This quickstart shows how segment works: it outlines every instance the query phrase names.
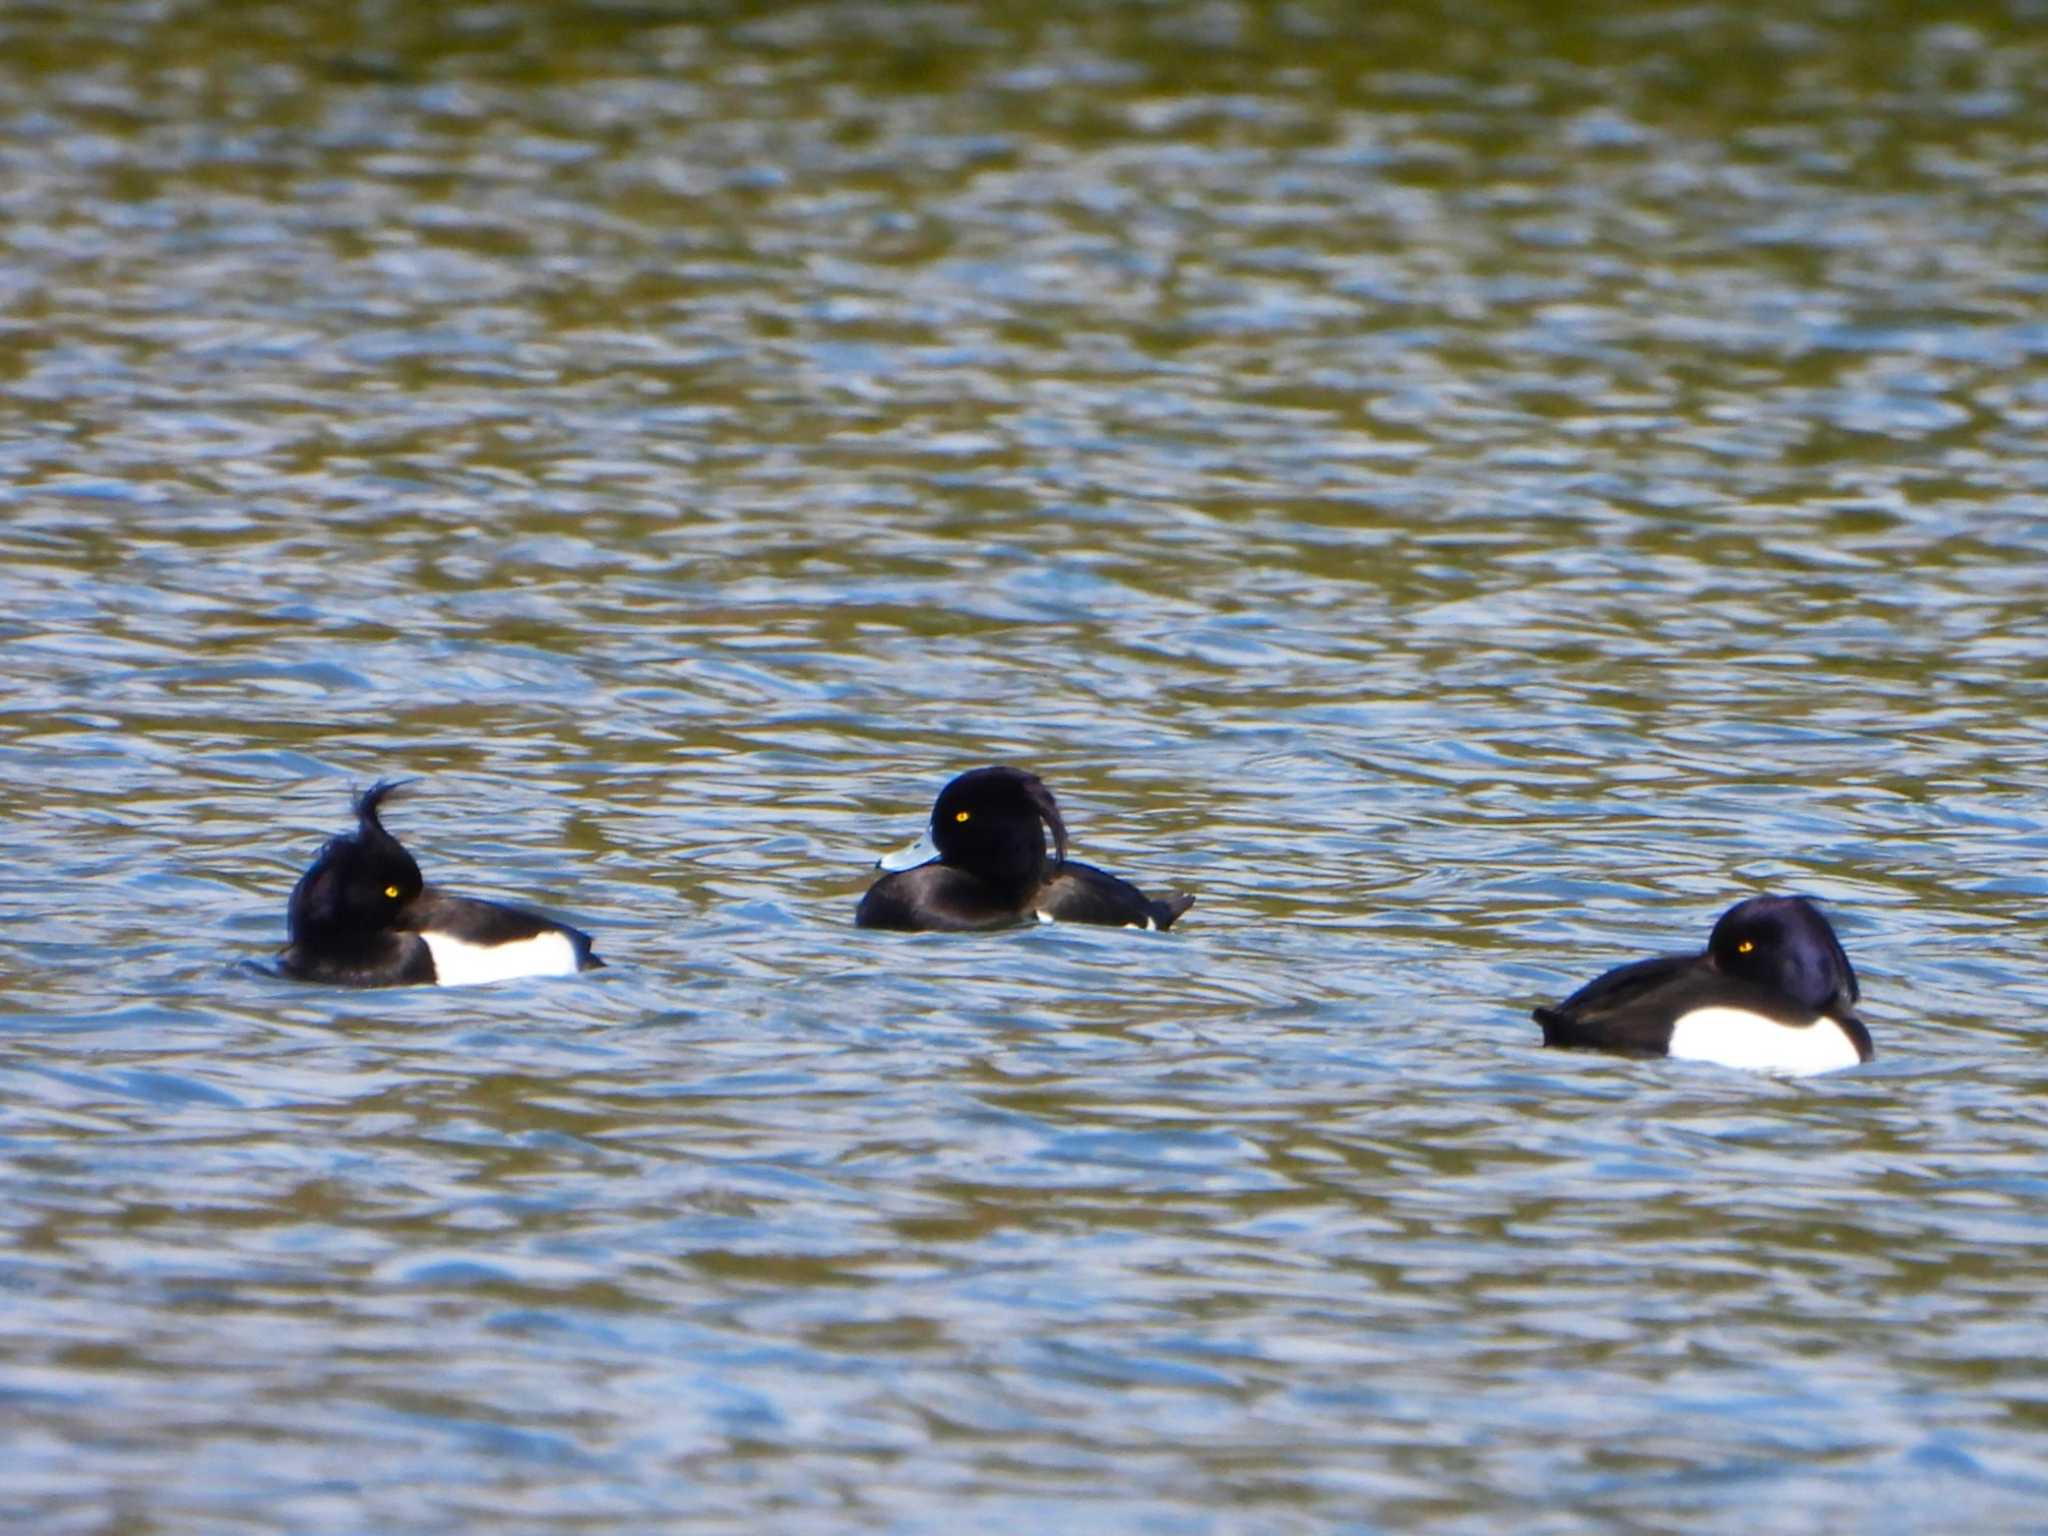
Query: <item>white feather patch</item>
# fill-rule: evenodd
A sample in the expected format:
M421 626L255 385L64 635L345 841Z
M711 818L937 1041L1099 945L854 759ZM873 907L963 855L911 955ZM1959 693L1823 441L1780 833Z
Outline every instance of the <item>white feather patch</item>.
M437 986L471 985L524 977L574 974L579 968L574 944L563 932L550 930L523 940L497 945L474 945L446 934L428 931L421 934L433 957Z
M1057 921L1051 914L1043 910L1037 910L1035 914L1037 921L1043 924L1049 924Z
M1860 1060L1855 1044L1836 1021L1823 1015L1804 1026L1788 1025L1744 1009L1716 1006L1695 1009L1680 1017L1674 1026L1668 1051L1671 1057L1746 1069L1789 1073L1797 1075L1825 1072L1858 1065Z

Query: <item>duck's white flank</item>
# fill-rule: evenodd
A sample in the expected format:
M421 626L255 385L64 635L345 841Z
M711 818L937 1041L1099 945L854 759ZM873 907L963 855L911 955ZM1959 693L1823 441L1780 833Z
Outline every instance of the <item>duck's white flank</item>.
M1730 1067L1804 1075L1857 1066L1860 1059L1854 1042L1834 1019L1822 1015L1806 1025L1787 1025L1745 1009L1719 1006L1695 1009L1681 1017L1674 1026L1668 1053L1673 1058L1703 1061Z
M443 933L425 932L421 935L433 956L437 986L471 985L532 976L569 975L579 970L575 947L568 935L550 930L523 940L500 945L482 946L471 944Z

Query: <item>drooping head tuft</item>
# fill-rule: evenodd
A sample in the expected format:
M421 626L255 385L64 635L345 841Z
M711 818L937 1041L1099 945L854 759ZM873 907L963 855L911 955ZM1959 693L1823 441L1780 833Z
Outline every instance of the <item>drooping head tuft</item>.
M1051 791L1037 775L1019 770L1007 770L1019 774L1023 782L1024 792L1053 838L1056 864L1064 864L1067 854L1067 832L1061 812Z
M1054 844L1054 864L1066 861L1068 832L1054 795L1038 776L1020 768L999 764L962 773L946 785L935 803L931 823L931 837L945 862L977 871L1000 881L1040 879L1045 869L1045 834L1049 830Z

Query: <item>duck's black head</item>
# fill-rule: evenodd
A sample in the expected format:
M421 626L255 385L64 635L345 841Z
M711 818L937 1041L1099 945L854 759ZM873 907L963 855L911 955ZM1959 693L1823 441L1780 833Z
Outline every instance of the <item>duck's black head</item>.
M357 831L330 839L294 889L287 912L291 943L335 953L367 945L396 926L400 912L423 891L423 879L414 858L381 825L378 808L402 785L383 780L356 798Z
M1839 1019L1851 1017L1860 992L1855 972L1829 923L1812 900L1795 896L1759 896L1738 903L1719 918L1707 948L1715 966L1722 973L1774 989L1823 1014Z
M1046 866L1045 832L1053 836L1055 865L1066 860L1067 831L1053 794L1035 774L1010 766L994 766L969 771L953 779L938 796L931 819L930 836L942 862L1002 885L1034 884L1044 877Z

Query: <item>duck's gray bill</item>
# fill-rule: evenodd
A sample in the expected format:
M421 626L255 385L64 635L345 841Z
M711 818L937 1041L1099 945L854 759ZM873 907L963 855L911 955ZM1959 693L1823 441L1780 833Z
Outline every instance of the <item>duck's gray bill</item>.
M923 836L911 845L883 856L877 862L877 867L882 870L894 872L912 868L935 859L939 855L928 826Z

